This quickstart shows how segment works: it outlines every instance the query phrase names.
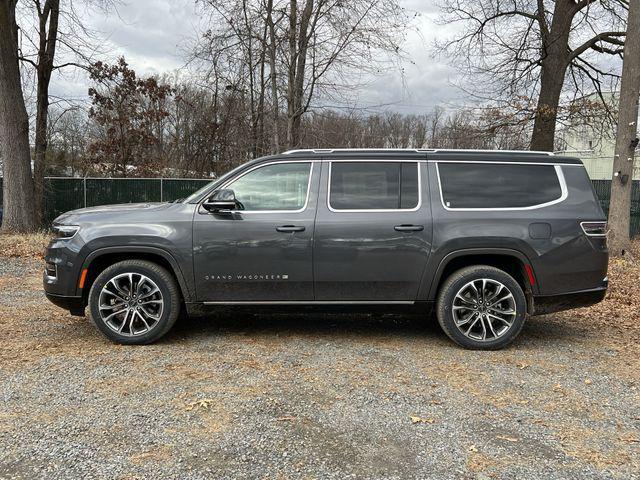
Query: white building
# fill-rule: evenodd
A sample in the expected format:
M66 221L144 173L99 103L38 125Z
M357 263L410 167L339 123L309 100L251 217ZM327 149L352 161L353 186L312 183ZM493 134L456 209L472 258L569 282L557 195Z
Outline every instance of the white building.
M618 104L617 93L609 93L603 95L606 102L605 106L597 94L591 94L575 101L574 106L575 110L572 114L568 125L558 130L558 142L563 148L556 153L574 156L581 158L588 172L591 179L611 179L612 175L616 136L615 126L607 121L605 107L609 107L614 113L614 117L617 118L617 108ZM636 154L636 165L634 171L634 179L640 179L640 160Z

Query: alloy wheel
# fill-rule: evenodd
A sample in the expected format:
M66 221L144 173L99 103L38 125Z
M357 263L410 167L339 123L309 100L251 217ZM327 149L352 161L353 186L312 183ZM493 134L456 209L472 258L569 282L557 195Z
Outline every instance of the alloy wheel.
M106 283L100 293L98 306L101 319L110 329L120 335L131 337L146 334L156 327L162 316L164 305L163 295L156 283L148 277L139 273L125 273L114 276Z
M459 331L468 338L478 341L491 341L501 337L512 327L517 315L517 308L515 299L511 291L503 284L496 280L488 278L480 278L467 283L455 295L452 307L453 320Z

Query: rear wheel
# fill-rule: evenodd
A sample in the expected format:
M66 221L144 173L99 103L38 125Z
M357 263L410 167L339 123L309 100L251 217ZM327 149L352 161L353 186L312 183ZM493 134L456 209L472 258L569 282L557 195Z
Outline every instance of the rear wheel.
M514 340L523 327L527 314L527 304L525 295L521 287L515 279L505 272L494 267L481 265L464 268L453 273L444 283L439 293L437 304L437 318L444 332L454 341L465 348L493 350L503 348Z
M89 295L89 307L92 320L105 336L116 343L127 344L149 344L164 336L174 324L180 311L180 297L177 283L172 275L164 268L152 262L140 260L127 260L112 265L104 270L96 279L91 288Z

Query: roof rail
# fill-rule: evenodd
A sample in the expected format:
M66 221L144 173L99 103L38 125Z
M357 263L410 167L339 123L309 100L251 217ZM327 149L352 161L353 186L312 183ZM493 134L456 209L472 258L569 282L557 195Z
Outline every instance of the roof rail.
M296 149L283 152L283 154L304 153L313 153L318 154L340 152L347 152L370 151L396 151L415 152L419 152L436 151L433 149L425 149L391 148L328 148L326 149Z
M545 151L523 150L516 150L484 149L434 149L430 151L437 152L449 152L453 153L458 152L467 152L474 153L472 152L484 153L502 153L525 154L536 154L541 155L554 156L554 152Z
M326 149L294 149L283 152L283 155L287 155L291 154L300 153L327 154L337 152L380 151L392 151L415 152L448 153L465 152L472 153L476 152L481 153L501 153L524 154L536 154L541 155L554 156L554 152L542 151L516 150L502 150L480 149L442 149L426 148L414 149L392 148L328 148Z

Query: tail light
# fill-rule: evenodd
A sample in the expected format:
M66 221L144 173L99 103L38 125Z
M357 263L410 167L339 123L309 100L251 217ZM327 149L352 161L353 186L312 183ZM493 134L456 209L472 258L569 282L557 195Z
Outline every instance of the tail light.
M581 222L580 224L583 231L587 236L597 236L599 237L606 236L607 230L607 223L602 221L596 222Z

